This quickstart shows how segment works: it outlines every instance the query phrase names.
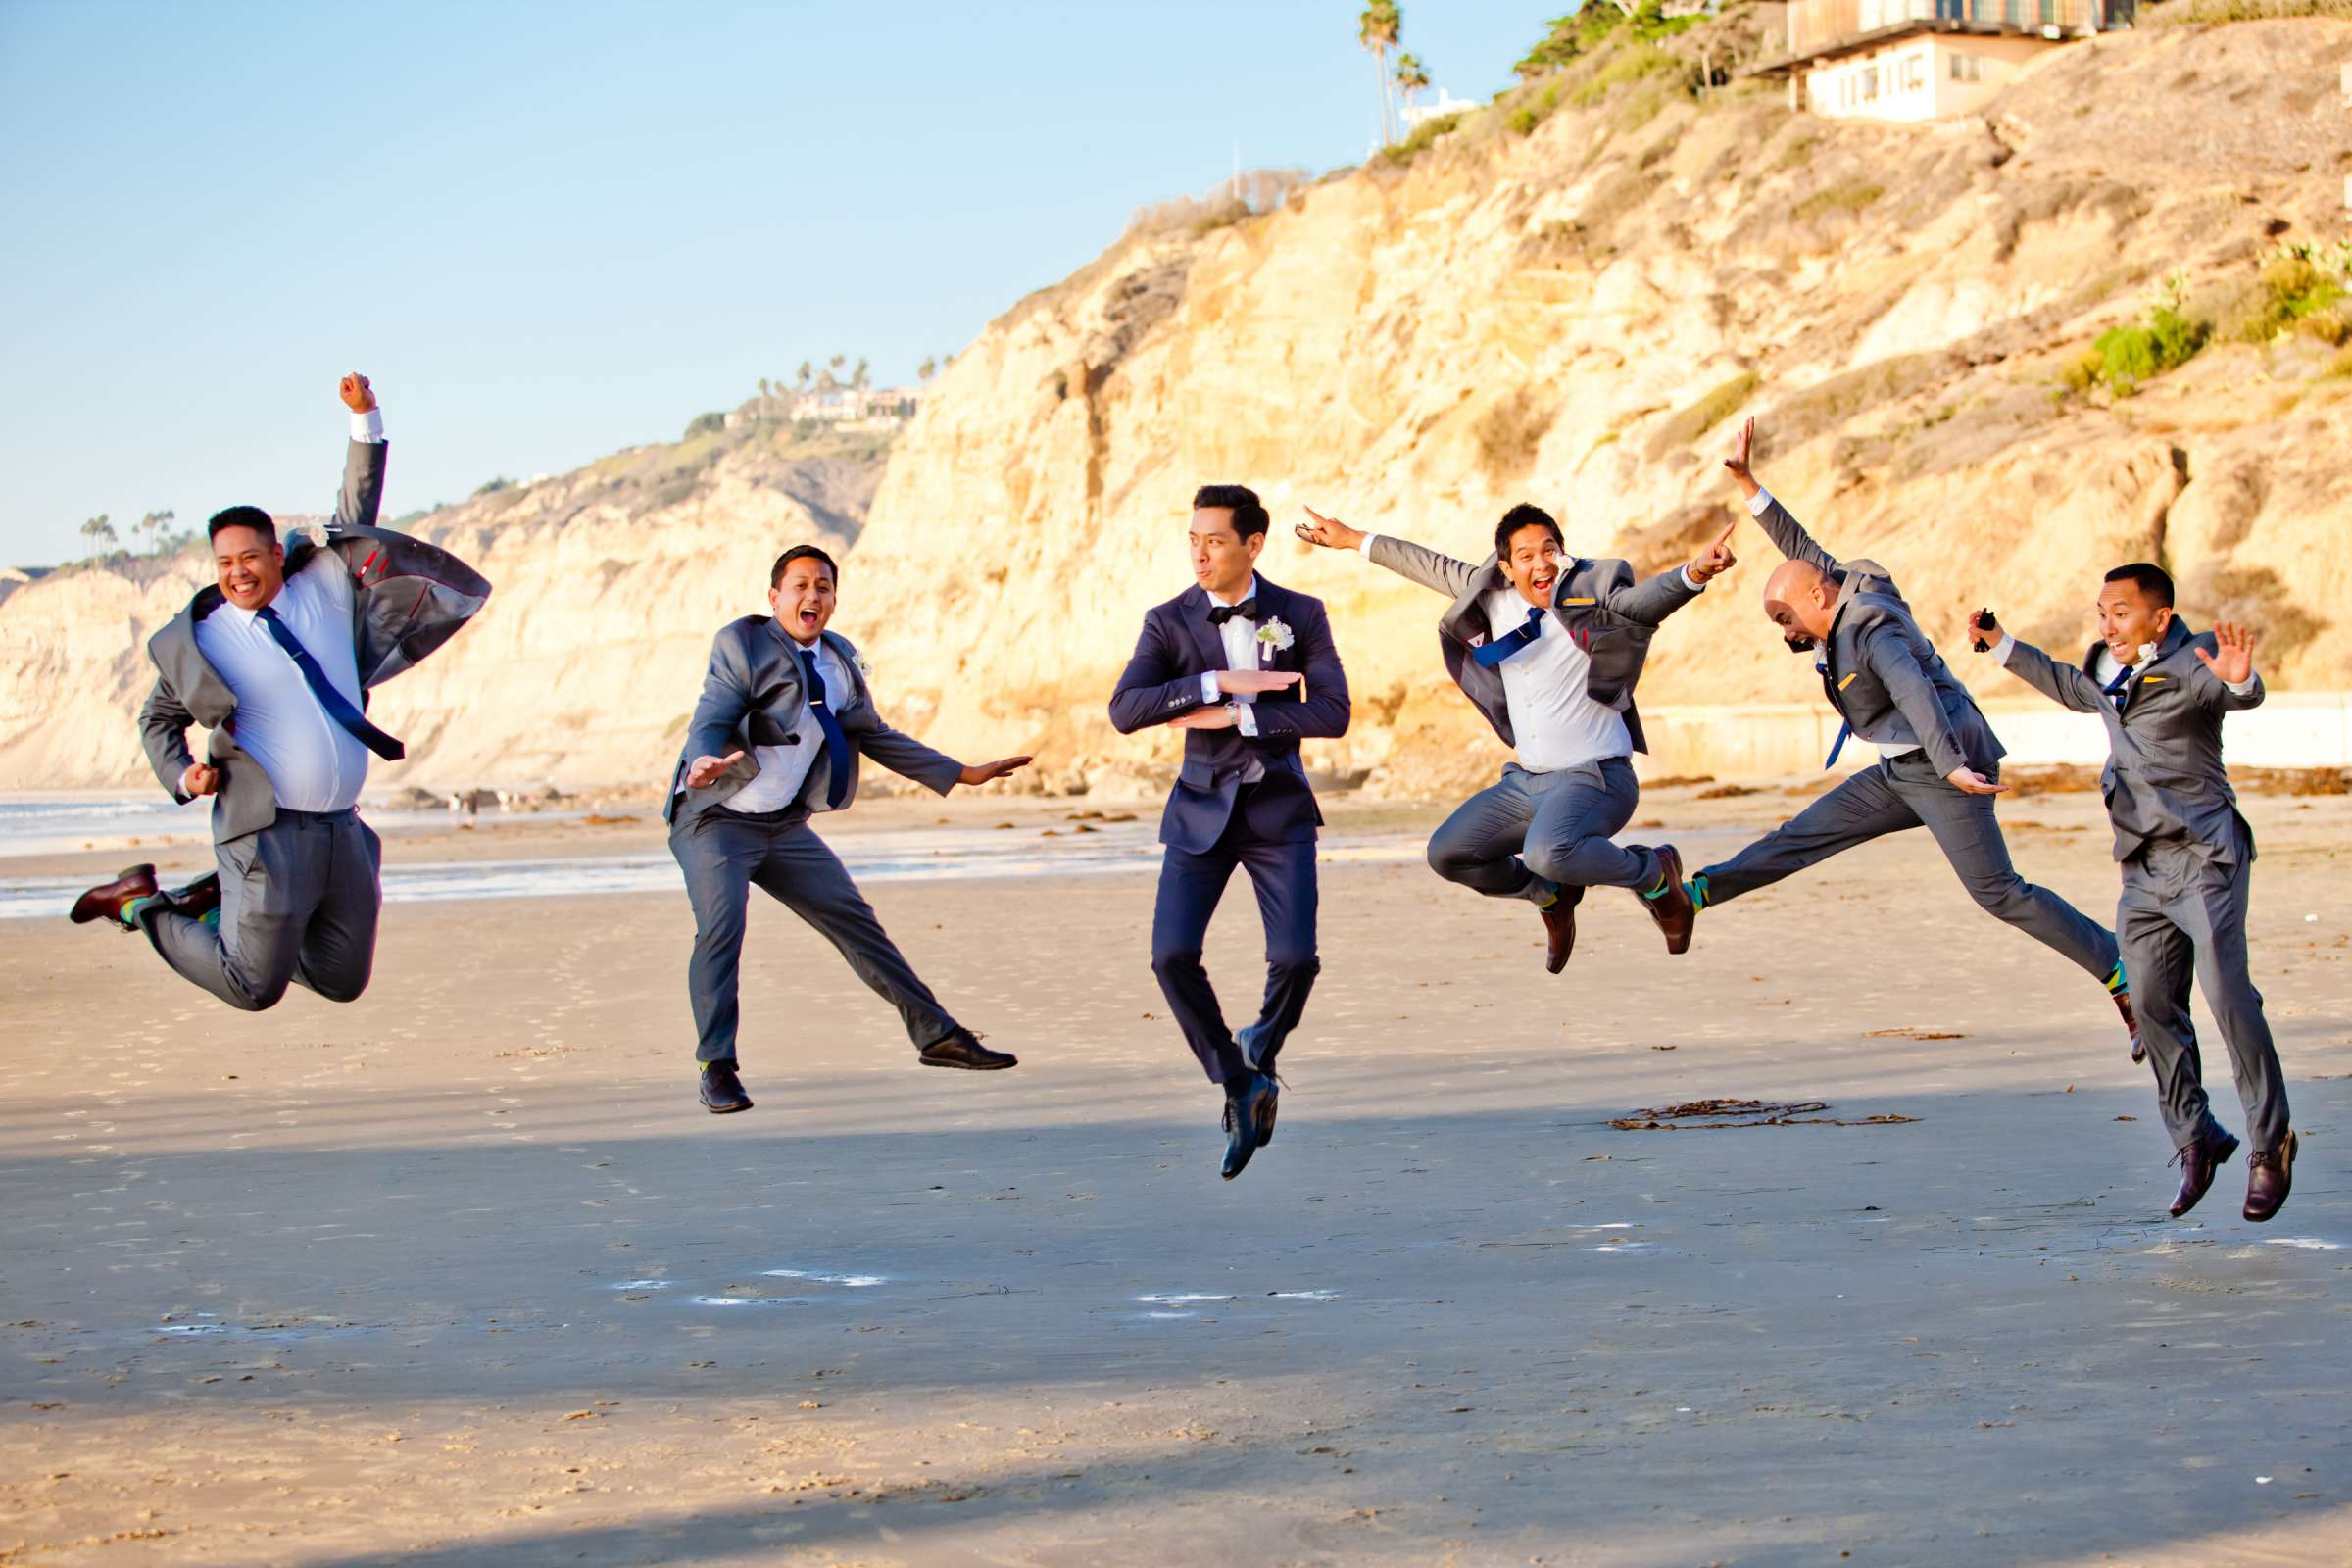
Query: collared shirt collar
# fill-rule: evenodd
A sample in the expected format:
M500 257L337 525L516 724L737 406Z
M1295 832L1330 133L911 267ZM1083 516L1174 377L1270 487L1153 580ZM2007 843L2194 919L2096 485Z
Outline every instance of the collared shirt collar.
M1221 599L1214 593L1204 589L1204 593L1212 605L1220 608L1239 604L1254 598L1258 593L1261 586L1253 572L1242 595L1230 600Z

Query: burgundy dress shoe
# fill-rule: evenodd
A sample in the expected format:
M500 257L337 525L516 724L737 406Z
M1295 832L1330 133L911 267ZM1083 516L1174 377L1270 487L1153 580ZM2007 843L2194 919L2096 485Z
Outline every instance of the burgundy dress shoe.
M1672 956L1686 953L1690 945L1697 911L1684 879L1682 862L1678 851L1671 845L1659 847L1655 853L1665 883L1664 891L1652 898L1637 893L1665 936L1668 951Z
M2290 1130L2278 1149L2253 1151L2249 1155L2249 1180L2242 1217L2252 1223L2268 1222L2282 1206L2291 1190L2291 1167L2298 1146L2297 1135Z
M1552 905L1538 909L1546 932L1546 973L1556 974L1562 971L1572 954L1576 937L1575 908L1581 889L1561 888Z
M182 888L168 891L166 896L172 910L190 918L200 919L221 906L221 881L218 872L204 875Z
M1017 1066L1017 1057L1011 1054L995 1051L981 1044L978 1036L968 1029L957 1028L947 1037L921 1049L919 1055L920 1064L973 1070L1000 1070Z
M136 899L156 896L160 892L153 864L143 863L123 869L114 881L87 890L78 897L69 912L73 923L88 923L101 919L109 920L120 930L133 929L122 918L124 906Z
M2129 991L2125 990L2113 993L2113 1000L2127 1027L2130 1041L2131 1058L2134 1064L2143 1063L2147 1055Z
M2209 1189L2220 1166L2228 1161L2239 1147L2239 1140L2225 1131L2215 1138L2200 1137L2179 1151L2176 1159L2182 1169L2181 1183L2169 1210L2173 1218L2180 1218L2193 1208Z

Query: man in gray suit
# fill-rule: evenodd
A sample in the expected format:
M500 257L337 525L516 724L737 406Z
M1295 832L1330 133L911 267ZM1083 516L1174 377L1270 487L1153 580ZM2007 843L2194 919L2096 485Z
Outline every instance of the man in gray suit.
M2176 1218L2191 1210L2239 1144L2211 1115L2189 1006L2192 973L2201 983L2230 1052L2253 1145L2243 1217L2255 1223L2270 1220L2288 1197L2296 1146L2279 1060L2249 970L2245 924L2255 845L2238 809L2222 756L2223 716L2261 705L2266 692L2252 665L2253 638L2231 623L2195 635L2175 612L2171 576L2155 565L2135 563L2107 572L2096 604L2101 634L2079 666L2066 665L2001 632L1990 610L1971 617L1972 641L2027 683L2069 709L2101 716L2111 746L2101 782L2123 878L2117 937L2137 994L2141 1031L2183 1179L2170 1208Z
M179 891L160 890L152 865L138 865L77 899L70 917L142 930L172 968L233 1006L251 1011L271 1007L295 982L333 1002L355 1001L370 977L380 897L380 842L355 811L371 755L398 760L404 747L366 718L367 692L433 652L480 610L491 589L472 569L438 548L375 525L387 456L380 412L368 377L351 374L339 386L353 419L343 488L323 542L278 543L270 516L256 507L231 507L209 519L218 577L148 643L159 675L138 719L146 752L160 783L181 804L210 794L218 871ZM185 737L192 723L210 729L206 761L195 762Z
M1442 877L1493 897L1533 903L1546 929L1546 969L1559 973L1574 949L1576 907L1588 886L1617 886L1636 891L1676 954L1688 947L1692 916L1674 847L1618 846L1611 837L1630 820L1640 795L1629 756L1647 749L1633 697L1654 630L1734 563L1727 532L1694 562L1640 581L1623 560L1589 560L1567 553L1557 521L1539 508L1524 503L1508 510L1494 530L1494 552L1476 565L1400 539L1359 530L1314 513L1295 531L1309 543L1348 550L1450 599L1440 623L1441 651L1449 675L1516 756L1497 782L1461 805L1431 838L1428 860Z
M1765 609L1792 652L1814 652L1825 695L1843 722L1824 767L1833 766L1850 735L1872 742L1881 752L1878 764L1853 775L1733 858L1705 868L1690 882L1693 906L1702 911L1887 833L1926 826L1980 907L2045 945L2101 982L2123 1016L2136 1060L2140 1045L2115 937L2051 891L2023 881L2013 866L1993 809L2003 750L1969 693L1943 663L1886 568L1871 561L1833 558L1754 477L1749 465L1755 422L1751 417L1737 435L1725 464L1747 496L1749 510L1788 559L1766 581Z
M893 944L838 858L808 825L813 814L844 809L856 799L859 754L940 794L959 783L978 786L1027 765L1026 756L967 767L889 726L875 710L863 662L847 639L826 629L837 606L838 567L822 549L803 544L783 552L771 568L770 616L744 616L719 630L664 807L670 847L683 871L698 926L688 984L698 1034L702 1104L715 1114L750 1109L736 1055L740 958L749 888L757 884L832 941L861 980L898 1009L924 1065L979 1070L1010 1068L1018 1058L990 1049L949 1015Z

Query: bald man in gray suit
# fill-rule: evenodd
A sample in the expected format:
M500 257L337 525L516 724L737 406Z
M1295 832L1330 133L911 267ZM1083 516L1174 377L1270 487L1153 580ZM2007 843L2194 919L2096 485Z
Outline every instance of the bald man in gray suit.
M2108 571L2096 604L2101 634L2079 666L2058 663L2039 650L2001 633L1990 610L1971 617L1972 643L2065 708L2101 716L2112 748L2101 778L2124 882L2117 922L2123 961L2134 984L2141 1033L2183 1178L2170 1210L2178 1218L2194 1207L2239 1144L2211 1114L2189 1006L2192 974L2203 989L2230 1053L2253 1146L2243 1216L2258 1224L2273 1217L2288 1197L2295 1147L2281 1066L2249 969L2244 928L2255 851L2252 832L2238 811L2222 755L2223 716L2263 703L2266 690L2252 666L2252 636L2230 623L2195 635L2175 612L2172 578L2154 564L2134 564Z

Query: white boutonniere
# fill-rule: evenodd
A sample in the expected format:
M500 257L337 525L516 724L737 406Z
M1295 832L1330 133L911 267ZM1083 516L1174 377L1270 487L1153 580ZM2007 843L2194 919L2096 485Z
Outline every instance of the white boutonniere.
M853 653L853 662L861 677L870 683L874 674L873 667L861 652Z
M1295 636L1291 628L1279 618L1270 618L1259 625L1255 634L1263 658L1269 660L1294 646Z

